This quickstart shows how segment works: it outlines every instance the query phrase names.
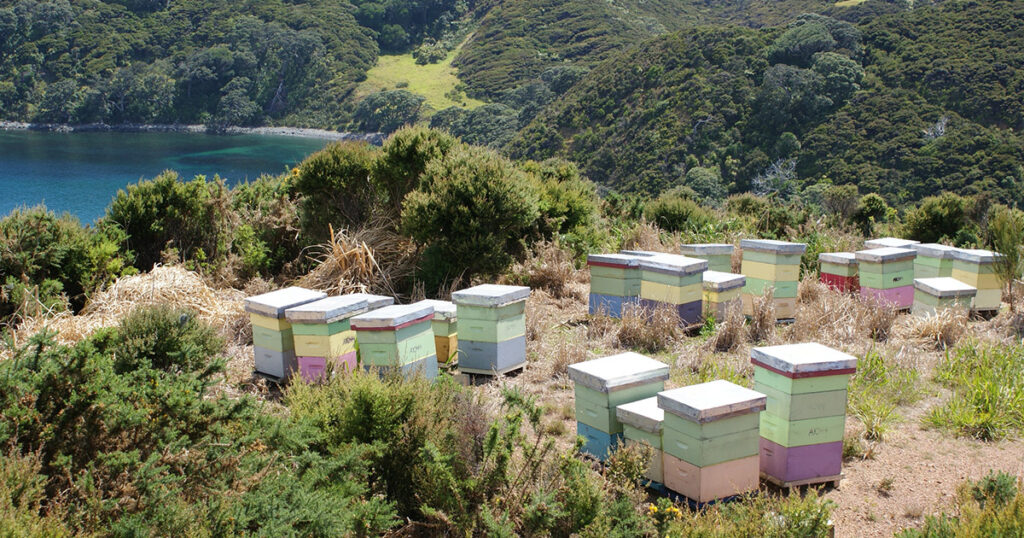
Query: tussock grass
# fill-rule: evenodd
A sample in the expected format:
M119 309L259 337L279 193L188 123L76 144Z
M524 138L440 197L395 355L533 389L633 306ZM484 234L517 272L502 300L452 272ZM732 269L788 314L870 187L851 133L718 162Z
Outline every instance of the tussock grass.
M657 225L642 221L627 232L623 238L622 247L623 250L642 250L660 252L668 252L677 253L678 249L673 248L674 245L666 245L662 239L662 231Z
M702 347L706 350L717 352L730 352L740 348L747 340L746 321L742 311L742 306L739 302L735 302L726 309L726 314L723 320L716 320L714 331Z
M938 350L944 350L957 344L966 334L969 328L969 311L965 308L945 308L925 317L915 316L910 316L907 322L899 327L898 331L903 338L923 340L934 346Z
M356 230L331 230L332 237L330 241L312 248L310 257L318 264L312 271L298 280L298 285L337 294L360 292L377 293L398 296L396 283L408 278L414 273L417 260L415 245L410 240L394 231L394 226L387 222L377 221Z
M654 309L644 308L638 305L628 305L623 308L621 323L617 336L619 342L623 347L638 349L647 352L657 352L667 349L678 339L683 335L680 326L680 319L676 310L667 305L660 305Z
M753 298L753 311L748 328L748 336L750 341L756 343L769 343L774 337L776 333L776 318L774 302L774 294L772 289L767 289L763 296Z
M931 410L925 419L928 424L951 431L958 435L984 440L994 440L1019 434L1024 428L1024 348L1018 346L986 345L965 341L947 353L936 369L935 379L952 391L951 397L943 404Z
M583 288L575 285L587 277L587 272L578 270L574 266L572 253L555 242L543 241L536 244L523 261L516 263L506 275L502 277L501 282L511 284L528 286L534 289L542 289L556 298L570 297L582 300L584 296Z

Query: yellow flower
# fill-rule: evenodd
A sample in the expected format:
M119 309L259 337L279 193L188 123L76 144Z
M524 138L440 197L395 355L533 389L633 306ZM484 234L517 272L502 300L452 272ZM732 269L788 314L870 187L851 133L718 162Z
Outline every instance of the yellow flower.
M649 504L649 508L648 509L649 513L653 514L657 513L658 509L654 504Z
M292 175L299 175L300 171L299 167L294 167L291 172L292 172Z

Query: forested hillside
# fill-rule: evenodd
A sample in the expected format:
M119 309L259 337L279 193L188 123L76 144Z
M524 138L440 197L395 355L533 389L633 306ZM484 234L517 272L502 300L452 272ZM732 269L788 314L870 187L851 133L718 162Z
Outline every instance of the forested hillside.
M858 26L826 16L802 15L784 28L755 30L732 27L708 27L662 36L608 59L534 119L508 146L512 156L538 158L561 156L577 161L592 180L616 189L656 193L672 187L687 186L715 202L728 192L756 191L791 197L824 181L858 184L862 192L879 192L894 204L914 200L944 189L969 194L983 191L1004 202L1024 202L1021 125L1022 74L1021 33L1024 4L1010 1L952 2L874 18Z

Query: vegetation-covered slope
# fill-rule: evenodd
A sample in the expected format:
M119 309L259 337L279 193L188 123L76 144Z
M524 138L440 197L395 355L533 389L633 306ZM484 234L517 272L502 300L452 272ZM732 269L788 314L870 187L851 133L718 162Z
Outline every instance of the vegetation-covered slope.
M508 147L514 156L539 158L562 155L579 163L589 178L615 189L655 192L685 184L701 193L704 184L694 185L686 176L695 167L712 168L731 193L750 189L794 195L801 184L815 184L827 176L835 183L852 183L886 196L892 203L914 200L943 189L967 193L984 191L1005 202L1022 202L1023 158L1019 128L1021 113L1021 57L1017 34L1024 7L1015 1L978 3L951 2L884 17L858 27L829 18L803 15L785 29L757 30L707 28L661 37L609 59L533 120Z

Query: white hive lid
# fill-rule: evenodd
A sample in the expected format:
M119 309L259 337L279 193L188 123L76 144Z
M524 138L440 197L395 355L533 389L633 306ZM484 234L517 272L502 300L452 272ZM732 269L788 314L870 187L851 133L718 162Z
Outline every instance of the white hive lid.
M994 263L1003 256L993 251L981 249L957 249L953 255L954 259L961 261L978 264L989 264Z
M434 307L434 315L433 319L436 321L455 321L457 318L457 309L455 303L448 301L434 300L426 299L413 304L423 306L428 305Z
M396 305L386 306L351 318L352 327L358 329L392 328L433 315L433 306L414 304L412 305Z
M645 257L640 259L640 265L641 269L661 273L679 276L685 276L703 272L707 270L709 263L705 260L679 255L671 254L659 254L653 256Z
M662 430L664 418L664 410L659 407L656 396L651 397L617 406L616 411L616 416L620 422L650 433L657 433Z
M927 244L914 244L909 247L917 252L918 255L924 257L944 259L951 259L954 257L954 253L959 249L949 246L936 243L929 243Z
M279 319L284 318L287 309L328 297L326 293L293 286L260 295L249 297L244 300L244 310L247 312Z
M865 246L869 249L889 247L896 248L910 248L911 245L919 244L919 241L904 239L890 237L886 237L865 241Z
M803 254L806 250L807 244L775 240L759 239L742 239L740 243L741 249L779 254Z
M691 256L696 255L722 255L731 254L735 247L731 244L683 244L680 249L682 254Z
M394 297L380 295L376 295L364 293L353 293L346 296L367 300L368 309L372 310L387 306L394 304L395 300Z
M669 378L669 366L659 361L634 352L627 352L570 365L568 369L569 376L572 381L586 387L600 392L607 393L627 388L665 380Z
M915 288L935 297L943 298L972 296L977 293L977 288L971 286L951 277L938 277L934 278L929 278L915 279L914 284Z
M452 293L453 302L458 305L490 307L497 307L527 299L531 291L529 287L491 284L483 284Z
M703 287L705 290L718 292L725 291L745 286L746 275L708 270L703 273Z
M724 380L718 380L670 390L658 393L657 400L659 407L668 412L697 423L704 423L744 414L762 411L766 406L766 395Z
M290 308L285 311L285 317L289 322L301 324L325 324L332 323L352 317L368 310L367 300L356 297L346 296L335 296L308 303L295 307Z
M857 262L880 263L888 263L916 258L916 252L908 248L884 247L872 249L857 251L856 256Z
M758 362L779 371L790 374L804 374L856 369L857 358L853 356L818 343L801 343L775 346L756 347L751 350L751 357Z
M839 265L857 265L856 254L849 252L834 252L832 253L821 253L818 258L819 262L828 263Z
M635 268L639 266L639 261L638 256L618 253L611 253L607 254L589 254L587 258L588 265L595 264L607 264L627 268Z

